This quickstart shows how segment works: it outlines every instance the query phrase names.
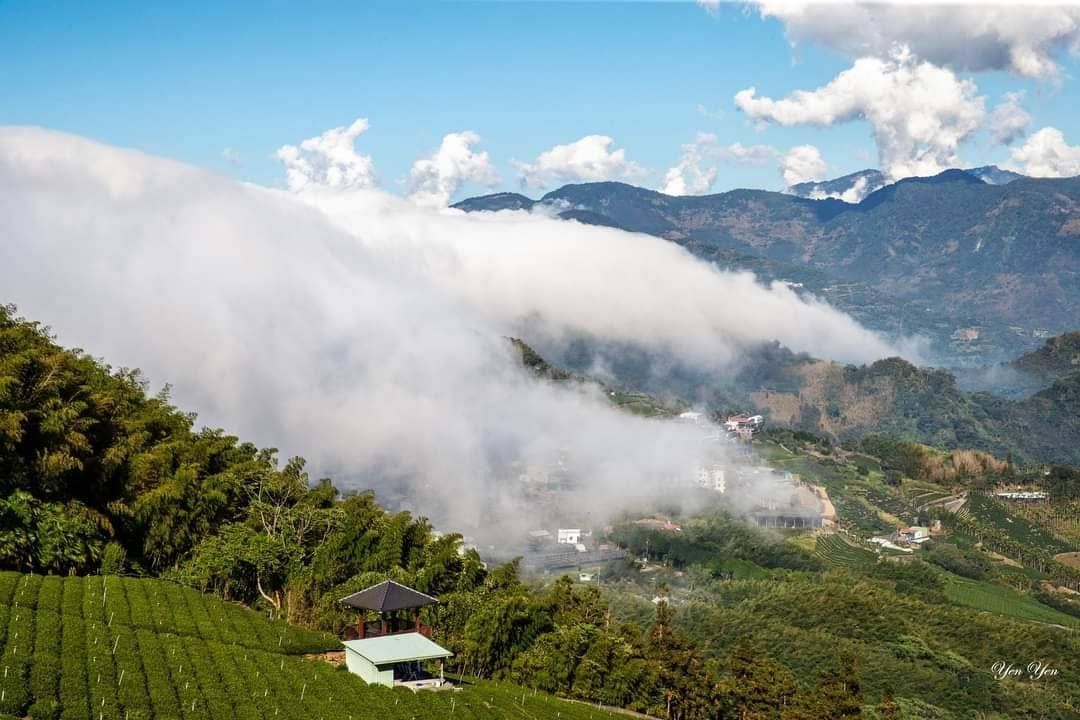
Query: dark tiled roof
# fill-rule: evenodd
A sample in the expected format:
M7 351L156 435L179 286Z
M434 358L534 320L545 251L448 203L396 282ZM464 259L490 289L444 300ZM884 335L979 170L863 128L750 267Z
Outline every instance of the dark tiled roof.
M388 580L343 598L339 602L354 608L385 612L420 607L439 602L435 598L390 580Z

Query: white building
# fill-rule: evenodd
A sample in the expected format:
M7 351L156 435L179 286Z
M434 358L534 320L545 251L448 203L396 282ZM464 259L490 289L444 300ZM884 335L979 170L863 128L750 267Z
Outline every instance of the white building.
M561 544L567 544L576 545L581 542L582 534L581 529L567 529L559 528L557 532L557 542Z
M404 685L417 689L424 687L437 687L443 684L442 678L425 678L420 668L420 662L449 658L454 654L417 632L411 632L356 640L344 641L346 665L350 672L361 677L367 683L387 686Z
M720 493L724 493L726 489L726 481L725 472L723 468L717 465L710 466L702 466L698 468L696 480L698 485L706 489L713 490Z
M930 531L928 527L913 526L912 527L904 528L899 531L899 538L904 541L917 544L922 544L930 539Z

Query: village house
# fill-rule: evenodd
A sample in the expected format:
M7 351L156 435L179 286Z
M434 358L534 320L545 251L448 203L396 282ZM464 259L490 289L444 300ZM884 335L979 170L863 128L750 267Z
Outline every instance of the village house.
M930 530L928 527L916 526L901 528L897 535L899 543L916 544L922 544L930 539Z
M816 489L812 489L798 483L797 477L786 473L784 479L792 484L792 490L786 501L771 501L753 508L749 514L751 518L759 527L783 529L815 529L835 525L835 514L831 504L826 502Z
M696 483L703 488L720 493L726 492L726 477L724 467L717 465L710 466L700 466L697 471Z
M557 542L560 544L565 544L576 545L581 543L582 533L581 529L566 529L560 528L557 532Z
M639 519L633 522L637 525L654 530L669 532L681 532L682 528L679 524L667 519L650 517Z
M737 434L740 430L747 431L751 434L757 433L764 427L765 421L763 416L759 415L752 415L738 414L740 415L730 416L724 423L724 429L730 433Z

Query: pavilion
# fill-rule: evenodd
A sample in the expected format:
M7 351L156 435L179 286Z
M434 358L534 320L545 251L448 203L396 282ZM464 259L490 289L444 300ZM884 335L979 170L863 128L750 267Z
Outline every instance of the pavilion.
M427 687L440 687L443 683L440 664L440 678L428 677L421 669L422 662L450 657L454 654L440 646L431 639L431 627L421 623L420 608L437 603L438 599L388 579L381 583L341 599L341 603L360 611L356 626L358 639L344 641L347 668L367 682L389 686L404 685L417 689ZM368 613L373 613L378 617L369 621Z

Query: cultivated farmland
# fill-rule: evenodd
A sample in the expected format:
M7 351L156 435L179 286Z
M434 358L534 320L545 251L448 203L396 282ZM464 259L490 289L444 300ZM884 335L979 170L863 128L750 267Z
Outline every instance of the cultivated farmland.
M371 686L340 668L303 658L301 654L339 648L335 637L270 621L255 612L165 581L121 578L36 576L0 572L0 715L41 720L368 720L458 717L477 720L501 718L604 718L612 715L587 705L570 703L513 686L477 681L456 692L420 692Z

